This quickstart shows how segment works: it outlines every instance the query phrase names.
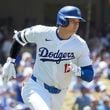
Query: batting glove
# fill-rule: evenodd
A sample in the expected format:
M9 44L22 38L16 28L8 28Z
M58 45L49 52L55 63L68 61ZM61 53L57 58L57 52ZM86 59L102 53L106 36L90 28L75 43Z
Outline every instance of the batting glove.
M8 57L6 62L3 67L3 83L6 84L7 84L8 81L12 78L16 78L16 74L15 67L14 62L15 64L15 59L9 58L11 57Z
M81 76L81 68L76 65L72 63L70 63L70 66L72 67L70 67L75 76Z

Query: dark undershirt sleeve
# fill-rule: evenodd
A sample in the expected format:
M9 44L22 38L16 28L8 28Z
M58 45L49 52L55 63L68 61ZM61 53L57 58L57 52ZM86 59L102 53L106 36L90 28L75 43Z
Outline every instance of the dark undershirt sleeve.
M14 41L13 42L10 52L10 57L14 59L16 59L17 55L22 47L21 43L20 45L16 40Z

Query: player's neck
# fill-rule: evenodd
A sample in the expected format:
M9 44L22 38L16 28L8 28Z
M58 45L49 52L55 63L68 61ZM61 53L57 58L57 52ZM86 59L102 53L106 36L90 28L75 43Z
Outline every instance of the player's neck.
M69 32L65 29L61 27L62 28L59 27L57 31L58 34L60 38L66 40L70 38L74 33L71 33Z

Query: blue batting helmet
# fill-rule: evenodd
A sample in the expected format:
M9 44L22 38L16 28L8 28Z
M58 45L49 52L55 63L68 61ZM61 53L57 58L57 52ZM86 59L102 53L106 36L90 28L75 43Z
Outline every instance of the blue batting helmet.
M56 22L57 26L66 26L70 23L69 22L68 18L75 18L80 20L84 22L85 20L81 17L81 13L80 9L74 6L65 6L59 10L57 16L57 24Z

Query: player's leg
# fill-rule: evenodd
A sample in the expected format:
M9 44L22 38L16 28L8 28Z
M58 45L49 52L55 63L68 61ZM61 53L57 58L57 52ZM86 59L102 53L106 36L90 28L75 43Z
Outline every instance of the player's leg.
M27 106L28 106L33 110L51 110L51 99L50 95L46 89L41 85L40 85L36 82L34 82L34 81L30 79L25 85L22 89L22 95L23 99Z
M52 100L52 110L61 110L62 104L63 104L66 93L67 90L60 90L62 91L58 94L51 94Z

